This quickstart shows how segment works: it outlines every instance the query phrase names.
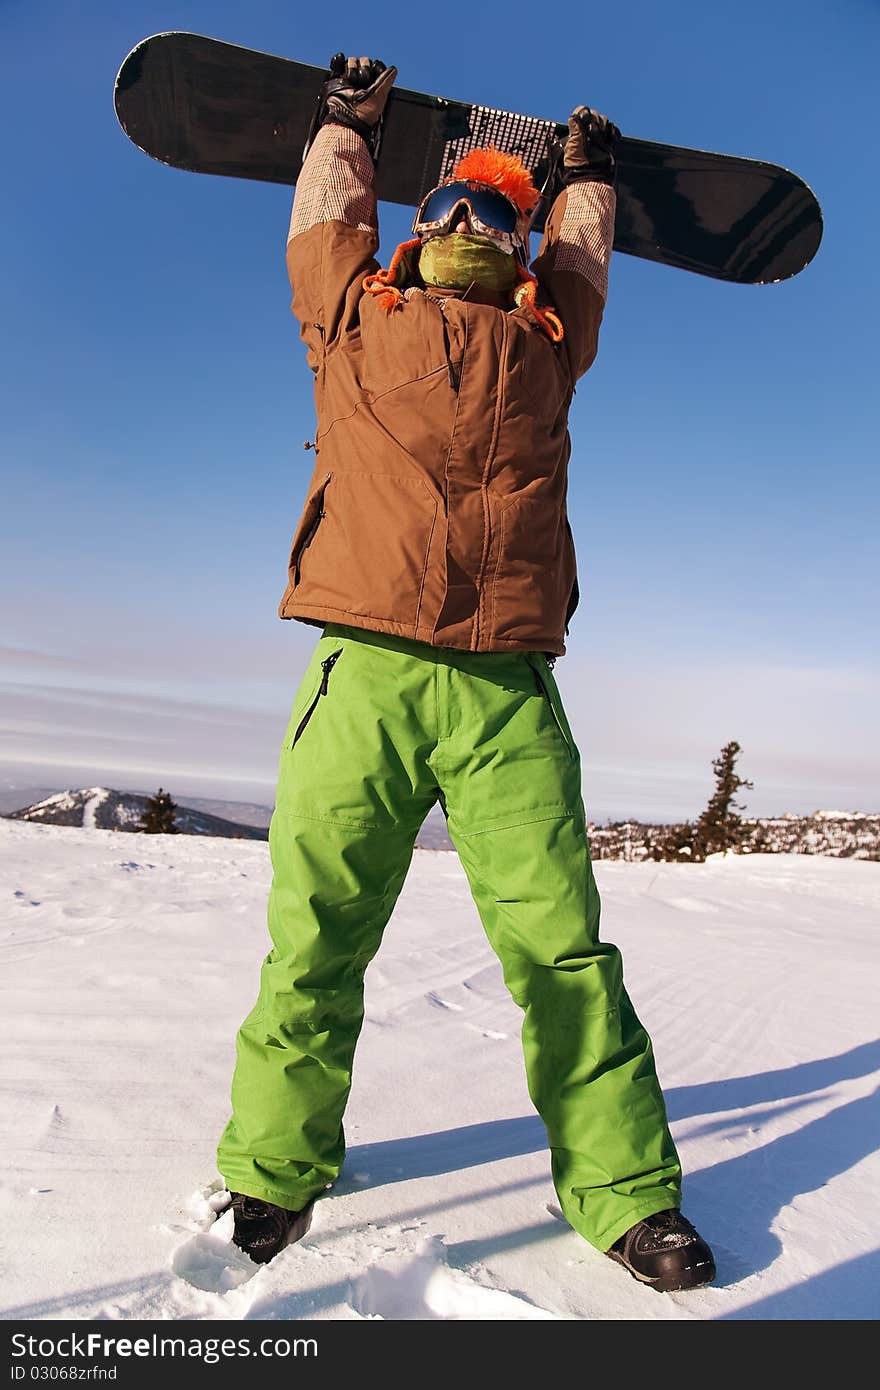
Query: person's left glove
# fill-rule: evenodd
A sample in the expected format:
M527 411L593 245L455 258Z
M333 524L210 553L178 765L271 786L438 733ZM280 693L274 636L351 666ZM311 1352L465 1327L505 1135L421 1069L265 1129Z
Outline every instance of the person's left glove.
M616 171L615 148L621 134L617 126L596 110L579 105L571 115L568 122L569 133L564 145L561 175L565 185L578 180L587 180L607 183L613 185Z
M338 124L354 129L365 139L375 157L377 152L380 123L390 91L397 75L397 67L388 67L379 59L348 57L338 52L330 61L330 77L322 86L319 124Z

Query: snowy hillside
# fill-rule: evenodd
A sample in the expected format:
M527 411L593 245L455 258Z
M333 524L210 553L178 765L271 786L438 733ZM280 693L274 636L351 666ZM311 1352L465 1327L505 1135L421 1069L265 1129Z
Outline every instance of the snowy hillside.
M455 855L417 851L383 946L367 975L367 1012L347 1125L349 1153L342 1181L318 1205L310 1234L266 1267L257 1268L229 1244L229 1216L216 1221L214 1146L226 1117L235 1028L253 1001L266 940L264 917L270 871L266 844L183 836L139 838L0 820L0 878L2 1143L0 1305L3 1318L390 1319L868 1319L880 1312L877 1011L879 867L850 859L772 855L713 859L703 865L601 862L596 868L604 903L604 935L622 945L630 990L654 1038L659 1069L686 1172L685 1209L717 1250L719 1279L710 1289L664 1296L642 1287L566 1227L550 1182L544 1133L527 1097L518 1042L520 1013L508 998Z
M857 812L818 811L809 816L788 815L743 822L746 832L743 853L820 854L880 861L880 816ZM146 802L146 795L98 787L60 792L8 813L10 818L32 823L132 831L138 828ZM176 824L181 833L251 839L265 839L272 808L218 801L198 803L177 806ZM602 825L588 822L593 858L638 862L659 857L655 850L672 826L629 821ZM439 803L434 805L421 826L415 843L421 848L441 850L453 849ZM247 818L234 819L237 805Z
M101 787L67 790L49 796L38 802L9 813L9 819L39 824L133 832L138 831L147 803L146 795ZM175 824L179 833L241 839L266 839L266 831L247 824L241 824L182 805L176 808Z

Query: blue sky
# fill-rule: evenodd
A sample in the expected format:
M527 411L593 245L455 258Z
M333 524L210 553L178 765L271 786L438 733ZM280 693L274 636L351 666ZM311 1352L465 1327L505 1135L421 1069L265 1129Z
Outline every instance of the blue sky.
M744 745L743 771L757 782L747 804L758 814L833 805L879 810L877 739L877 162L873 139L880 13L873 2L738 4L736 11L692 2L554 10L552 22L515 3L492 11L491 31L473 27L473 4L387 5L284 6L276 4L0 1L5 215L0 221L0 415L2 618L0 690L0 777L47 787L91 781L271 801L278 741L317 630L276 619L290 541L311 471L312 384L291 314L283 253L291 193L284 188L188 175L151 162L122 136L112 108L113 79L124 54L147 33L183 28L322 65L338 47L397 63L402 85L562 119L580 101L602 108L630 135L763 158L795 169L818 193L827 223L819 256L803 274L775 287L733 286L616 256L599 356L573 405L570 510L578 551L582 600L557 674L583 755L588 812L669 817L698 812L710 787L710 758L732 737ZM380 206L384 254L409 232L406 210Z

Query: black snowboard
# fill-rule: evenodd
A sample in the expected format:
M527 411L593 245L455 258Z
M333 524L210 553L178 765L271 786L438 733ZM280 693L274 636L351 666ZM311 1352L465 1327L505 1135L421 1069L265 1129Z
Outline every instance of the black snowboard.
M154 158L181 169L287 184L296 182L325 70L194 34L170 32L144 39L124 60L116 81L115 104L118 118L129 139ZM739 284L776 282L798 273L814 257L822 236L822 214L812 191L793 173L768 163L622 137L619 143L615 250ZM566 125L417 93L394 86L387 105L377 169L377 194L383 200L414 207L471 147L492 144L521 158L541 185L548 166L548 134L566 135ZM543 207L534 221L536 231L543 225Z

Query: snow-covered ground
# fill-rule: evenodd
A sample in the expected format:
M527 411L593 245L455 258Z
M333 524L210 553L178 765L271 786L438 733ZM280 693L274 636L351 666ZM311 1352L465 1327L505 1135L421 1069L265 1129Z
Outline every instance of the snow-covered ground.
M629 986L653 1039L675 1133L686 1168L685 1209L716 1249L720 1277L711 1289L664 1296L643 1288L563 1223L549 1177L544 1131L527 1098L518 1039L520 1014L506 994L455 854L418 850L381 950L368 973L367 1010L347 1124L349 1151L343 1179L318 1205L309 1236L260 1270L231 1246L228 1214L216 1221L215 1142L226 1117L235 1029L252 1002L267 941L263 920L270 869L266 844L189 837L130 837L107 831L0 822L0 936L3 951L0 1233L3 1318L392 1319L867 1319L880 1312L877 1013L879 864L798 856L721 857L702 865L599 863L605 935L623 948Z

